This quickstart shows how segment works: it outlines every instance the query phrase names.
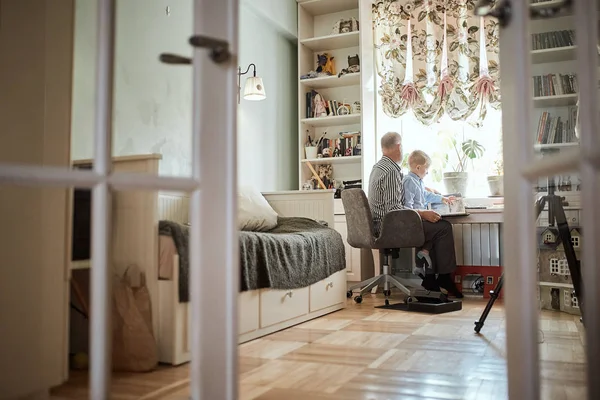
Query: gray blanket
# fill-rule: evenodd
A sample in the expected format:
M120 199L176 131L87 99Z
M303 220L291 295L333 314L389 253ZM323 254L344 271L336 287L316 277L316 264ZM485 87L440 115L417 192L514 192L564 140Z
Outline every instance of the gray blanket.
M254 290L264 288L283 289L293 289L308 286L326 278L332 274L345 268L345 250L341 235L336 231L308 218L292 217L279 217L277 227L267 232L258 232L240 231L240 291ZM170 221L159 221L159 234L173 237L179 256L179 302L189 302L189 266L188 253L189 227Z

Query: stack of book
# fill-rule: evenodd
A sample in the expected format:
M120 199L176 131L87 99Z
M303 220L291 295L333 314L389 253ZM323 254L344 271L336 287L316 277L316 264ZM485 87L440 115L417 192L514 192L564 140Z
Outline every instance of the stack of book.
M559 31L547 32L532 34L532 50L538 50L554 48L566 47L575 45L575 34L574 30L563 30Z
M574 94L578 92L578 86L576 74L549 74L542 76L533 76L534 90L534 97L539 97L560 95L569 94Z
M569 117L565 120L560 117L552 117L549 112L545 111L541 114L538 125L536 144L547 144L572 143L577 141L575 134L575 124L577 112L577 107L569 107Z

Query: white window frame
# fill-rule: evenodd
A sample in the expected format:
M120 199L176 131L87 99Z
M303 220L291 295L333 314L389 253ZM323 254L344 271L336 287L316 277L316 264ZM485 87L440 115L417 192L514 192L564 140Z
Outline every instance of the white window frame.
M115 0L98 0L96 103L93 170L73 170L67 167L29 166L0 163L0 185L15 185L41 187L91 188L93 199L92 217L91 308L90 328L91 334L90 399L110 399L111 353L111 312L110 230L111 195L113 190L163 190L191 192L190 241L199 244L190 248L190 292L192 313L191 330L191 399L237 399L238 382L237 363L237 303L239 287L239 246L236 220L237 200L236 151L238 6L238 0L194 0L194 32L227 41L232 55L228 62L217 64L210 59L208 49L195 48L193 59L193 91L192 164L192 178L181 178L112 172L111 140L112 136L113 74L115 47ZM177 40L188 41L184 36Z

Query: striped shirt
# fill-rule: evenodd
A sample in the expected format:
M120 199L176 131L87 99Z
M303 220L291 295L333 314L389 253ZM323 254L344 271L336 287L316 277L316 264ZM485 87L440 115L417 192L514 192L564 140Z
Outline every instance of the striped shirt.
M375 232L378 235L380 231L380 227L382 219L388 212L406 208L402 205L403 191L402 183L403 177L400 165L392 160L388 156L383 156L374 166L370 176L368 197L374 224Z

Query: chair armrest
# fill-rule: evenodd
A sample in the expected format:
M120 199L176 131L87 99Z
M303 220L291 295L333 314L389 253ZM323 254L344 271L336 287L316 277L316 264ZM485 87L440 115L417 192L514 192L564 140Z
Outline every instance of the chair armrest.
M398 210L387 213L384 217L381 224L380 235L376 242L376 248L405 248L422 246L424 242L424 235L422 221L420 215L414 210L406 209L404 210Z

